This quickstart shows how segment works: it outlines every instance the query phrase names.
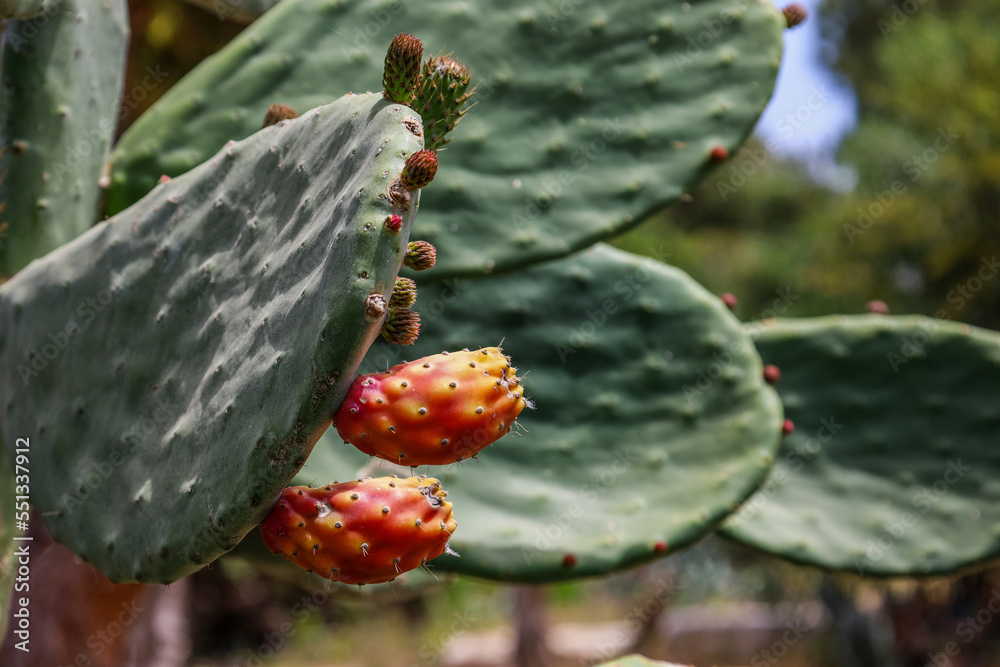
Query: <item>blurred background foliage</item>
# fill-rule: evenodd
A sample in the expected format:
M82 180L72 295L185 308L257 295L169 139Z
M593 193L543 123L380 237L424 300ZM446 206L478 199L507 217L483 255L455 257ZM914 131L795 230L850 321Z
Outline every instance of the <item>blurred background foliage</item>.
M1000 329L1000 233L1000 4L992 0L826 0L818 17L828 66L855 92L858 123L831 157L854 185L830 187L806 161L769 153L762 139L754 139L692 191L685 200L615 242L619 247L641 254L660 252L711 290L737 294L741 319L862 312L869 300L885 300L894 313L922 313ZM304 574L271 577L235 559L224 559L194 577L194 665L364 664L368 665L508 664L495 646L512 644L520 620L551 621L550 644L573 644L573 623L590 623L576 635L587 646L624 651L631 646L604 635L599 622L633 626L647 654L704 664L973 667L1000 664L1000 620L989 619L955 657L939 657L939 652L1000 587L1000 571L994 569L948 580L880 582L810 571L714 538L691 550L648 568L601 580L556 586L546 590L547 606L525 607L524 591L462 579L413 596L403 585L360 601L340 590L329 590L330 602L303 618L292 615L293 604L321 589ZM175 0L132 0L132 41L121 132L188 70L233 38L244 27ZM283 623L294 623L275 658L261 650ZM808 616L811 630L789 643L786 628ZM566 646L555 664L592 664ZM471 643L471 657L462 657L461 645ZM154 71L157 84L142 84Z

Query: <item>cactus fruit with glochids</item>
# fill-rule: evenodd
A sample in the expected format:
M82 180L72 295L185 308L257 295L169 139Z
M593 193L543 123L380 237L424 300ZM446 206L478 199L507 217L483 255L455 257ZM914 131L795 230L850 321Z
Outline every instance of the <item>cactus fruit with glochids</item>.
M451 503L445 500L446 494L438 480L424 476L401 479L395 476L338 483L317 488L293 486L283 490L272 514L261 524L261 533L268 548L302 568L321 577L347 584L364 584L388 582L405 572L421 566L445 552L456 526Z
M404 466L445 465L469 458L511 431L519 414L526 406L531 407L509 358L497 346L473 351L465 350L429 356L396 366L384 372L358 376L334 418L333 425L343 439L363 452Z
M678 271L600 246L576 256L571 253L637 224L732 154L747 135L773 87L786 17L766 3L751 3L692 59L685 40L732 3L645 0L565 17L563 50L549 48L552 35L505 4L467 14L440 0L400 9L415 34L434 35L491 77L478 88L489 101L470 115L471 69L442 55L422 63L415 38L400 37L384 71L385 93L339 97L346 89L370 89L375 61L342 48L325 17L336 11L339 26L369 20L365 6L334 6L324 0L286 0L185 79L130 128L113 153L109 197L111 219L26 268L0 288L0 357L9 365L0 384L1 432L9 453L15 433L46 434L35 500L58 539L118 581L171 581L219 557L266 517L295 473L332 480L367 464L367 455L346 446L328 429L369 346L376 357L398 342L420 355L481 345L501 338L520 366L533 369L532 394L544 409L532 414L528 433L480 453L481 466L453 466L440 472L466 522L454 545L467 557L436 559L436 568L499 580L540 582L605 574L661 557L698 541L751 499L780 454L802 452L813 425L801 417L792 431L753 343L723 304ZM871 572L942 571L996 553L989 534L945 558L921 544ZM530 528L566 510L589 480L614 469L589 520L575 523L549 544ZM72 345L50 359L43 346L76 304L101 299L93 318L65 335ZM930 460L953 444L938 436L932 448L902 447L885 422L864 414L882 449ZM819 403L796 376L797 359L778 359L791 416ZM558 180L575 147L600 140L604 150L557 193L542 186ZM815 555L830 545L810 534L804 546L775 539L775 550L790 558L837 567ZM420 272L421 290L449 298L420 331L416 310L436 304L397 277L403 266ZM848 447L848 454L877 497L890 473ZM991 343L947 357L954 365L994 364ZM981 405L968 418L982 448L996 411ZM817 518L838 492L820 458L817 477L829 487L808 510ZM66 487L109 460L113 484ZM641 65L616 78L586 68L621 58ZM5 132L3 160L29 154L34 144ZM288 68L280 86L261 85L261 63ZM737 537L753 544L771 525L765 516L761 527L748 522ZM276 98L304 112L298 119L277 111L257 130ZM85 189L101 178L81 169L71 181ZM931 413L948 399L932 392L919 397ZM436 243L408 239L419 206L423 236ZM497 475L532 483L497 490ZM358 575L371 581L394 575L394 567ZM830 333L802 331L802 341L829 341ZM482 278L459 288L447 280L473 274ZM447 144L446 165L438 174L436 149ZM839 379L847 389L861 385L863 374ZM619 109L640 90L645 104ZM501 39L483 40L477 28L495 30ZM529 342L508 334L531 330ZM601 124L622 110L620 124ZM858 536L871 526L847 525ZM969 524L957 521L957 542ZM797 506L793 496L773 508ZM809 517L794 524L806 534Z

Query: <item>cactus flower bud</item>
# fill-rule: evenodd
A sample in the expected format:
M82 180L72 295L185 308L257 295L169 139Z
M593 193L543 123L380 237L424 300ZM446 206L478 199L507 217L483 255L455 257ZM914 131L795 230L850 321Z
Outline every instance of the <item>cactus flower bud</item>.
M401 34L394 37L388 49L385 61L383 79L384 96L390 101L402 104L412 105L418 84L423 53L423 46L419 39L409 34Z
M432 268L436 261L436 248L431 244L425 241L413 241L408 244L407 252L404 260L404 264L411 269L417 271L421 271Z
M404 277L397 277L390 299L389 304L390 308L409 308L415 303L417 292L416 283L412 279Z
M382 336L390 343L402 345L409 345L414 343L418 338L420 326L420 318L418 313L407 308L391 308L381 331Z
M806 20L808 16L808 12L804 5L796 2L788 5L782 9L782 13L785 17L788 28L793 28Z
M402 172L402 184L410 190L425 188L433 179L438 167L438 158L436 152L432 150L420 150L409 156Z

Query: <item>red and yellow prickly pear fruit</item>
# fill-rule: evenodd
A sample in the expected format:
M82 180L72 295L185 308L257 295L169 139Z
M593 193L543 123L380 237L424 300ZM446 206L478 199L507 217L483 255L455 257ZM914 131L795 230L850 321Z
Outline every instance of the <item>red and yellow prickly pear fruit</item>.
M281 554L300 567L321 577L348 584L382 583L390 581L400 574L416 568L445 552L449 540L456 527L450 502L445 501L446 493L436 479L421 476L405 479L387 477L339 483L318 488L304 487L287 487L271 514L261 525L263 539L271 552Z
M469 458L510 431L516 418L529 402L524 397L524 390L508 357L497 346L474 351L446 352L398 365L384 372L357 376L333 422L342 438L365 453L407 466L449 464Z

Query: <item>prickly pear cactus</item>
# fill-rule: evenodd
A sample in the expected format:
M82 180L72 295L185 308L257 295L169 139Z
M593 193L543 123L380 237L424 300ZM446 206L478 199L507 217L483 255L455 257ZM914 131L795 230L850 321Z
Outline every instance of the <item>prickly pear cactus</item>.
M1000 555L1000 410L996 399L1000 381L1000 333L927 317L870 315L774 321L748 327L764 360L781 368L781 377L776 386L796 429L785 440L769 480L726 524L724 532L735 539L799 562L869 576L944 574Z
M414 112L374 94L350 95L225 147L205 165L158 187L143 201L21 271L0 288L0 356L6 365L0 377L0 432L9 451L16 437L31 437L34 444L32 500L55 537L114 581L169 582L206 564L233 546L264 517L331 421L367 348L381 328L418 203L419 190L404 199L388 196L409 155L423 148ZM399 215L402 226L389 230L384 221Z
M442 351L496 344L503 332L520 332L504 340L504 350L524 378L524 388L539 409L522 413L523 434L512 433L479 453L476 461L427 470L447 487L460 527L450 544L462 557L442 556L434 561L435 569L502 581L542 582L605 574L673 553L709 533L762 482L778 449L783 410L774 391L763 382L761 362L751 342L722 302L677 269L600 245L581 254L503 277L422 284L416 305L426 321L420 338L413 347L373 346L362 370L384 369L388 363ZM368 476L398 469L385 462L369 461L330 430L320 441L297 479L302 483L321 484L351 476L362 466Z
M472 5L440 0L385 5L381 0L335 3L324 0L285 0L172 89L129 129L114 151L110 205L114 211L125 207L152 188L161 174L178 175L203 161L225 143L255 132L268 105L278 101L298 109L324 103L341 89L370 86L381 74L380 36L405 29L434 47L452 49L472 71L475 111L462 121L440 158L445 168L428 197L417 233L439 247L442 257L430 275L494 273L569 253L638 224L644 217L676 200L711 167L714 148L733 153L750 131L772 92L779 62L784 18L769 2L638 0L630 2L544 3L533 0Z
M59 3L23 3L22 14L41 13L32 19L3 21L2 85L0 92L0 277L10 276L32 260L75 238L98 220L101 176L116 127L128 37L127 7L124 0L64 0ZM10 2L0 10L13 12L16 8Z

